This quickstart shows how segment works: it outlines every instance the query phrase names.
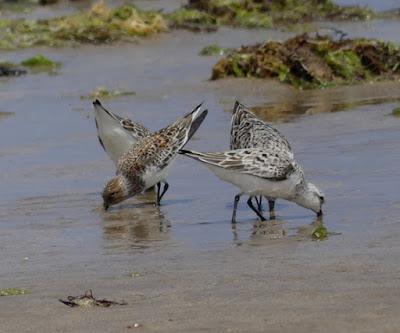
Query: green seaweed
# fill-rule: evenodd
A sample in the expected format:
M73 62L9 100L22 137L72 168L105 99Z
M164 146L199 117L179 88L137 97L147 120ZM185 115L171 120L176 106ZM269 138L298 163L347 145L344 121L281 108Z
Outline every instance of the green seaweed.
M112 90L110 90L104 87L97 87L96 89L87 96L81 96L81 99L110 99L125 96L130 96L135 95L137 94L133 91Z
M20 64L16 64L9 62L0 62L0 76L19 76L27 73L27 69L29 69L30 73L34 73L45 72L54 73L61 64L53 61L46 57L40 54L34 56L24 60Z
M59 67L61 67L61 64L50 59L40 54L39 54L27 59L26 59L21 62L21 65L25 67L30 69L30 72L34 74L37 73L46 72L50 74L56 74Z
M12 296L21 295L25 295L30 293L28 290L20 288L6 288L4 289L0 289L0 296Z
M266 14L259 12L255 11L237 10L235 17L232 23L226 22L225 24L231 25L239 27L252 28L269 28L273 26L273 21L272 17Z
M52 60L40 54L39 54L22 61L21 64L22 65L29 68L37 70L52 70L60 66L60 63L52 61Z
M274 26L284 26L300 22L303 23L318 20L368 20L377 15L369 8L357 6L342 6L335 4L330 0L189 0L189 3L168 16L171 26L176 27L189 27L194 24L198 25L205 24L225 25L249 28L268 28Z
M209 14L201 11L183 8L181 8L169 14L165 17L168 18L169 26L173 28L182 28L195 31L206 30L215 30L217 22L216 18Z
M400 107L397 107L392 110L392 115L396 117L400 117Z
M213 44L203 47L199 53L199 55L204 56L219 55L221 55L219 56L228 54L231 50L230 48L225 48L221 47L217 44Z
M45 67L48 66L52 67L56 65L56 63L51 60L40 54L37 55L32 57L25 60L21 62L21 64L28 67L45 66Z
M362 65L361 59L354 51L350 50L338 51L334 51L327 54L326 59L327 64L331 67L336 74L342 77L346 80L352 80L355 76L365 80L367 73Z
M231 76L237 77L273 78L301 89L321 89L337 85L352 84L363 82L390 80L397 80L400 76L400 48L394 44L368 39L342 39L336 40L330 36L302 34L282 42L269 41L265 43L242 47L233 51L214 65L211 78L213 80Z
M112 16L121 20L126 20L133 16L134 14L134 9L132 6L128 6L127 5L114 9L112 12Z
M17 19L12 20L0 19L0 49L12 49L46 45L51 47L73 45L84 43L97 44L118 41L128 41L135 37L143 37L166 30L166 23L163 17L158 13L151 11L142 11L131 5L122 6L111 10L101 2L93 5L89 11L77 13L67 16L39 20Z
M316 240L322 240L327 238L328 236L328 230L323 226L319 226L313 231L312 236L312 238Z

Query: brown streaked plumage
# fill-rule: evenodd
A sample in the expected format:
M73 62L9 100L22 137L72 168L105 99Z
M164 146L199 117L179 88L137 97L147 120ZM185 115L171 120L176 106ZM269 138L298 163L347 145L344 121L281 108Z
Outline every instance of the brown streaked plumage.
M163 129L155 133L144 138L130 148L119 160L117 166L117 176L110 180L104 189L103 193L104 207L107 208L111 205L118 203L143 191L157 184L158 185L157 204L159 204L168 187L168 183L164 180L168 176L169 167L181 148L183 148L187 142L200 126L207 114L207 110L201 111L201 104L190 113ZM165 183L164 189L160 195L161 183Z

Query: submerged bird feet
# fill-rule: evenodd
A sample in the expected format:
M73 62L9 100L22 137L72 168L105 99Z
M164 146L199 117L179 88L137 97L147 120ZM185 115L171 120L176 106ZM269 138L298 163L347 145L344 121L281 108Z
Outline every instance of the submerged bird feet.
M252 197L249 197L249 198L247 202L248 206L255 212L260 219L262 221L266 221L266 219L259 210L257 210L254 206L252 201Z

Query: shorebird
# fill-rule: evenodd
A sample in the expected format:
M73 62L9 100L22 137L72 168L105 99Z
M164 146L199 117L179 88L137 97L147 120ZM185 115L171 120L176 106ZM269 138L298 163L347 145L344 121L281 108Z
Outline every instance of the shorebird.
M169 186L166 180L172 162L178 153L193 135L202 123L207 114L207 110L201 111L201 103L193 111L177 121L161 130L142 139L136 144L131 146L127 152L122 155L117 164L117 176L108 181L103 191L103 195L104 208L107 210L109 206L114 205L128 198L143 192L147 189L157 185L157 196L156 205L159 205L162 198ZM165 184L161 193L161 183Z
M232 223L236 223L236 214L237 208L241 195L245 194L249 196L247 203L262 221L266 220L262 214L253 204L252 197L260 195L275 199L280 198L294 202L301 206L309 209L315 212L318 217L322 215L322 206L325 200L321 191L313 184L306 181L303 170L288 152L284 151L278 153L272 149L260 148L250 148L246 149L240 149L224 152L204 153L187 150L181 150L181 153L190 157L203 163L221 179L234 185L241 190L235 197L232 218Z
M293 153L290 145L285 136L276 129L254 115L248 108L238 101L235 102L231 121L230 144L230 150L249 148L264 148L270 151L280 154L284 152L293 159ZM267 197L269 208L270 218L274 218L275 199ZM256 201L258 205L258 209L262 211L262 196L260 196Z
M116 166L120 157L129 150L130 147L145 137L149 136L152 133L142 125L127 118L123 118L103 107L99 100L95 100L93 104L95 112L95 120L99 142L107 154L109 156Z

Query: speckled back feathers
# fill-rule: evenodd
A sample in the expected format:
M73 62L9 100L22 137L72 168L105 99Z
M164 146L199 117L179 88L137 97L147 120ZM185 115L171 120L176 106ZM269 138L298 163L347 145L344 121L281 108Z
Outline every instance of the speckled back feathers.
M230 149L257 148L265 148L275 152L284 151L291 153L291 146L287 140L279 131L263 121L257 118L249 109L239 102L236 101L233 112L231 123Z
M259 148L252 148L250 149L238 149L226 152L208 153L201 153L192 151L182 150L184 154L201 161L207 164L211 164L222 168L229 171L229 170L262 178L275 181L285 180L294 172L299 168L290 155L286 153L279 154Z
M137 144L131 147L131 149L120 158L117 168L119 173L130 179L135 175L160 171L166 167L173 159L181 148L186 144L190 137L196 131L207 114L207 110L200 112L201 104L195 110L170 125L151 135L144 138Z

